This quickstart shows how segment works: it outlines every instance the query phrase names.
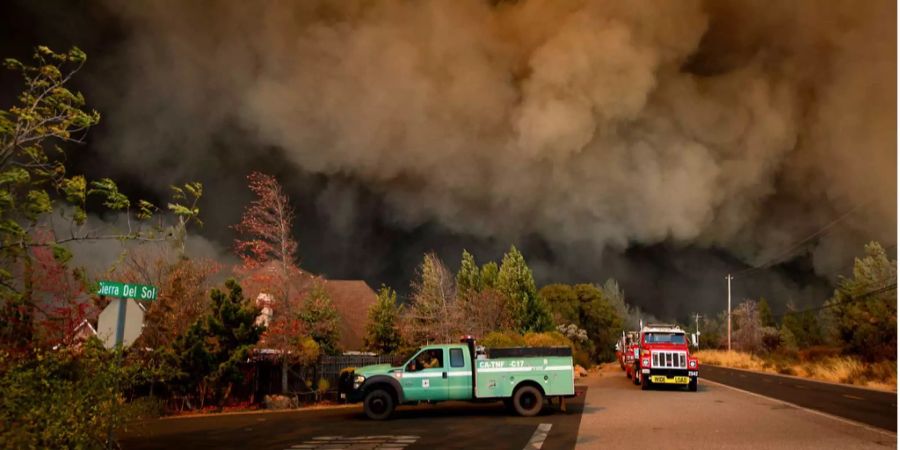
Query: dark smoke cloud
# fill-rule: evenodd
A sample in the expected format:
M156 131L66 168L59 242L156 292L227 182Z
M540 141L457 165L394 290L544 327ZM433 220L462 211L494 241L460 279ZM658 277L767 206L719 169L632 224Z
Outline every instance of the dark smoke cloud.
M145 187L159 192L172 183L200 177L210 189L206 234L225 243L247 197L242 178L252 167L274 171L295 195L300 209L299 237L306 262L339 276L362 276L373 282L406 279L423 251L434 249L454 263L463 245L484 258L496 258L511 241L524 245L541 280L596 281L615 275L646 310L671 315L720 308L726 271L767 262L845 211L857 210L800 251L800 262L747 279L745 295L765 295L810 302L828 296L827 282L848 267L864 241L896 242L896 13L894 2L796 1L775 4L746 1L645 2L532 0L492 2L462 1L227 2L110 2L106 8L125 31L125 38L97 56L103 69L90 89L104 106L106 126L95 138L95 149L123 175L140 177Z

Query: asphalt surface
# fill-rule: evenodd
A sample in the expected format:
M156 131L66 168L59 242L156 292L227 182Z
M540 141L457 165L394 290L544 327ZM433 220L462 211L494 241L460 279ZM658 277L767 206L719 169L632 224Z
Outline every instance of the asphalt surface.
M746 393L701 379L696 393L683 388L663 387L645 391L635 386L616 365L605 368L600 374L593 374L584 381L588 389L576 449L639 449L654 448L677 449L825 449L897 448L897 434L823 415L776 400ZM703 366L700 377L706 374Z
M567 401L565 413L547 406L539 416L528 418L512 415L498 402L478 404L455 402L399 408L392 420L377 422L366 419L359 405L338 408L161 419L131 426L121 437L122 449L272 449L305 448L402 449L500 449L521 450L525 448L570 449L574 448L584 403L586 387L578 386L576 390L581 395ZM535 447L533 443L541 443L542 447Z
M842 417L893 432L897 432L897 394L893 393L795 378L706 365L702 367L701 374L703 378L751 392L771 397L803 407Z

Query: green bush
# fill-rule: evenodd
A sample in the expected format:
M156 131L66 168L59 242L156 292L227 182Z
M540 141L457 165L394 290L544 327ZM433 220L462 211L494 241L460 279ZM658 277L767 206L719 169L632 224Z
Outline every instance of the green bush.
M499 348L522 347L526 346L525 339L519 334L512 331L493 331L480 340L481 345L487 348Z
M0 448L104 448L110 426L118 429L127 419L129 411L123 407L124 401L120 393L127 380L121 380L123 371L117 365L114 355L102 348L98 342L92 340L81 349L65 348L54 351L36 351L30 358L13 360L6 354L0 354L0 392L4 392L0 399Z
M570 340L557 331L550 331L552 332L536 333L525 333L524 340L527 347L569 347L574 350L574 346L571 340Z

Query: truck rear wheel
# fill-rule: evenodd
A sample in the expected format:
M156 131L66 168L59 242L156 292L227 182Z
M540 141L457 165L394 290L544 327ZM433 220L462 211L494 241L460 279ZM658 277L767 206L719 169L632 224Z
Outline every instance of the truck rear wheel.
M512 398L515 411L522 416L529 417L537 415L543 407L543 396L540 390L533 386L529 386L525 385L517 389Z
M395 403L393 398L390 393L383 389L375 389L366 394L364 401L364 412L371 420L383 420L388 418L393 412L395 408Z

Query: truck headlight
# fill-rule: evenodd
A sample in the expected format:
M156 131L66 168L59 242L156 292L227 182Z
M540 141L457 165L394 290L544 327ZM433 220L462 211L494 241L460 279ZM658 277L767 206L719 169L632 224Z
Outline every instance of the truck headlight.
M690 367L692 368L696 368L697 366L697 361L693 360L691 360L689 364Z
M361 375L356 375L354 379L353 389L358 389L361 384L365 381L365 376Z
M643 359L642 362L642 366L649 367L650 365L650 360L648 359Z

